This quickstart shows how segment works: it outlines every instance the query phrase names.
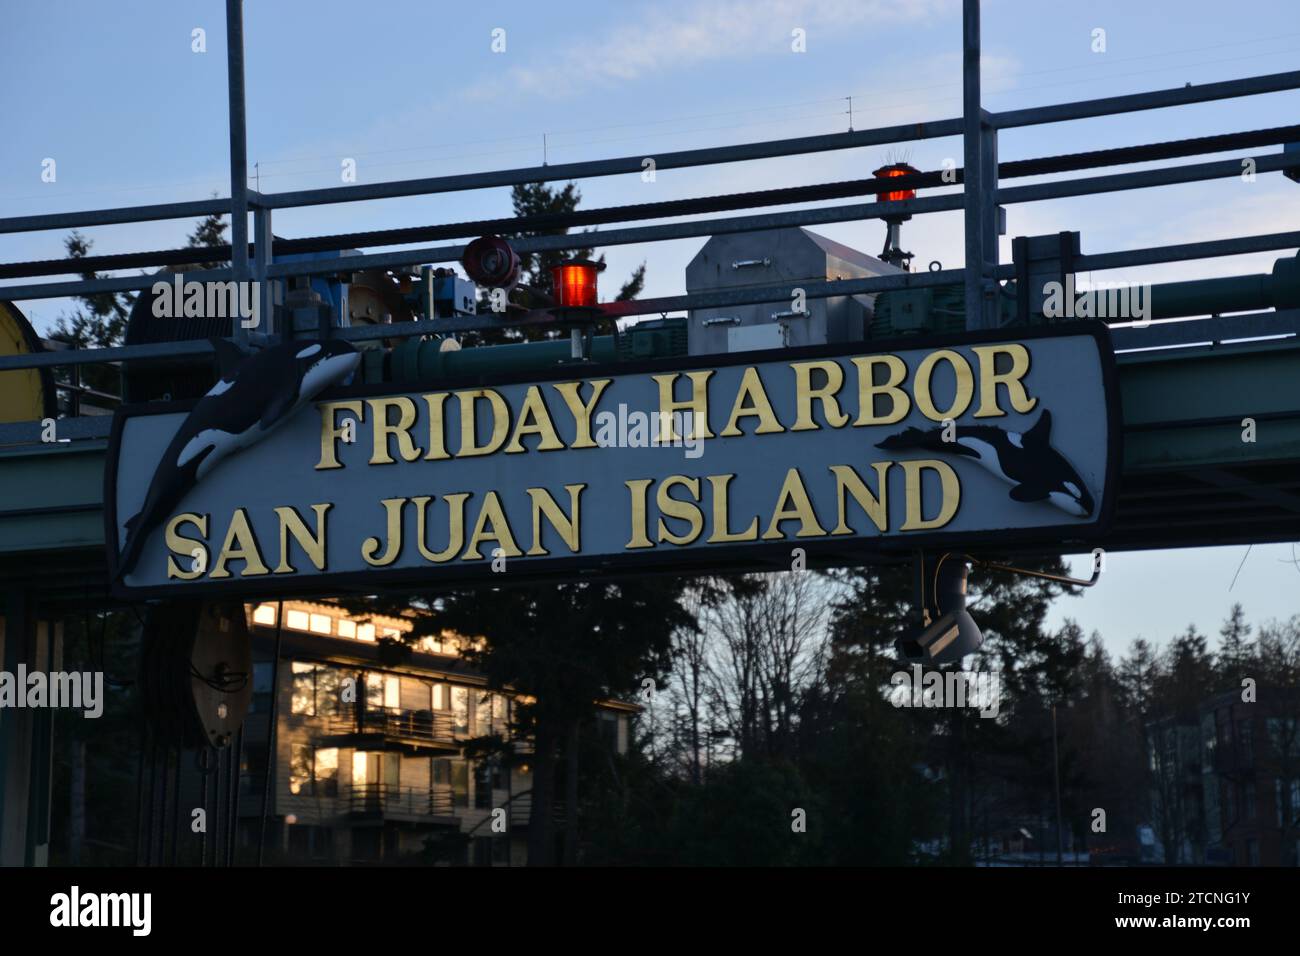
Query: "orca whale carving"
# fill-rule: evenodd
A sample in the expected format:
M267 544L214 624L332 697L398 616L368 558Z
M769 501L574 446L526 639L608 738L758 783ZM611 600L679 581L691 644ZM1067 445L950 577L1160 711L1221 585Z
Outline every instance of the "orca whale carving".
M120 579L132 570L150 533L169 516L185 495L207 476L220 461L257 442L327 388L350 379L360 362L360 354L346 340L296 340L275 345L247 355L227 339L212 339L221 374L217 382L195 405L166 449L156 469L140 511L125 523L128 537L117 562L116 579Z
M1089 518L1095 511L1095 502L1076 470L1050 443L1051 413L1045 408L1036 423L1023 433L992 426L954 426L954 441L943 441L943 428L922 429L910 427L878 443L876 447L889 450L916 449L971 458L992 474L1011 485L1010 497L1017 502L1046 501L1072 515Z

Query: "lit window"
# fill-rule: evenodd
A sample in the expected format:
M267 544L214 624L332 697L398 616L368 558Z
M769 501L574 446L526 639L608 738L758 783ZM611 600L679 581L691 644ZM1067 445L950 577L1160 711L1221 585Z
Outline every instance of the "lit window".
M293 687L291 701L291 713L297 715L314 716L316 712L315 705L315 667L311 664L292 661Z
M447 688L445 684L438 683L433 685L432 694L432 705L434 710L444 710L447 706Z
M315 750L314 778L315 790L319 795L336 796L338 791L338 748L333 748Z
M320 614L310 614L310 630L314 633L323 634L327 635L332 633L332 620L328 615Z
M367 781L368 762L366 753L362 751L354 751L352 763L352 784L355 789L363 789Z
M290 609L286 615L286 625L292 629L307 631L310 623L308 613L304 611Z
M396 676L371 672L366 674L367 698L367 703L370 707L396 710L400 708L400 679Z
M469 731L469 689L464 687L451 687L451 700L454 719L454 728L456 732L464 733Z
M357 626L356 637L358 640L371 642L375 642L375 626L372 624L361 624Z
M253 617L254 623L264 625L274 625L276 618L276 606L268 604L264 604L259 606L254 610Z
M400 639L401 633L397 628L384 628L381 635L386 638Z
M291 748L289 787L291 793L296 795L309 789L312 777L312 750L308 745L294 744Z
M344 618L338 620L338 634L340 637L355 638L357 634L357 626L355 621Z

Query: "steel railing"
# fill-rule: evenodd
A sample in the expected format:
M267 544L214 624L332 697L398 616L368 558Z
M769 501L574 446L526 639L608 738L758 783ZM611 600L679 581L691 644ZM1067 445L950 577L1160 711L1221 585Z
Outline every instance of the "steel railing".
M438 788L428 789L382 784L368 783L352 786L347 795L348 812L356 815L379 816L397 815L418 817L431 816L449 817L455 814L455 803L451 790Z
M981 108L979 90L979 0L964 0L964 116L931 122L654 154L656 169L682 169L940 138L963 136L964 164L953 192L894 202L870 202L526 238L513 243L519 253L558 251L878 218L885 214L916 215L963 210L967 264L960 269L798 284L811 299L964 283L968 327L985 328L998 324L992 292L997 281L1015 278L1015 266L998 262L998 206L1238 177L1245 157L1005 187L998 183L1006 167L1067 159L1057 157L998 164L998 131L1300 89L1300 70L995 113ZM240 175L244 132L242 10L240 0L227 0L232 159L232 198L1 218L0 233L18 233L185 218L250 210L254 218L251 237L237 221L232 236L234 259L229 267L184 273L188 281L225 281L249 278L260 283L261 315L272 315L272 282L298 276L324 275L458 261L466 247L461 243L304 261L272 262L272 213L276 210L527 184L642 173L644 154L609 159L277 193L255 192ZM1074 267L1093 271L1300 247L1300 231L1075 256ZM0 371L203 354L212 347L204 340L0 357ZM615 314L628 316L752 304L789 298L789 287L725 290L618 304ZM20 300L148 289L158 278L152 274L73 281L0 285L0 299ZM358 341L460 331L496 320L479 317L467 320L421 320L374 327L330 330L332 334ZM1257 174L1300 169L1300 155L1291 151L1250 156ZM39 440L39 423L0 426L0 443ZM1109 152L1075 157L1074 170L1117 164ZM61 431L66 437L101 437L102 425ZM1200 342L1208 333L1189 329L1181 337ZM249 333L232 319L232 336L241 340ZM1262 131L1238 134L1257 146ZM1131 150L1166 148L1177 144L1152 144Z
M329 725L331 734L377 734L391 738L451 744L469 735L467 730L457 730L453 715L427 710L376 708L358 708L332 717Z

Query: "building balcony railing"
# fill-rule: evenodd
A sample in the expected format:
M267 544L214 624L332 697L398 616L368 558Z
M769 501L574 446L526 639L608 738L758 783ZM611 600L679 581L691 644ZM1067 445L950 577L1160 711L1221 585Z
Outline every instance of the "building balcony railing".
M365 784L353 786L348 794L348 811L355 816L420 818L435 817L453 817L455 813L454 799L450 790L432 790L409 787L405 788L387 784Z
M452 715L429 710L414 710L379 708L367 708L347 711L330 718L329 727L330 735L372 734L391 739L452 746L469 735L465 728L458 728Z

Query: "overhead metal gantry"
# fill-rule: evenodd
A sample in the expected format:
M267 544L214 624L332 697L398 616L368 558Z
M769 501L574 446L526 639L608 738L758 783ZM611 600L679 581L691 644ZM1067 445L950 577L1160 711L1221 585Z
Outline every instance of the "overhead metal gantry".
M1300 71L1002 112L983 109L980 88L979 0L964 0L963 116L934 122L656 154L656 169L671 170L962 136L964 164L954 181L932 171L912 177L864 180L575 213L551 227L611 226L600 231L532 237L513 243L519 253L569 250L962 210L965 268L799 284L807 299L959 288L968 329L990 329L1025 322L1024 292L1048 237L1017 238L1010 264L999 260L999 224L1006 205L1239 177L1248 158L1257 175L1300 175L1300 155L1285 150L1118 173L1080 175L1084 170L1296 143L1295 127L1253 130L1082 154L1001 162L998 153L1000 131L1300 89ZM1108 537L1088 544L1119 550L1298 540L1300 532L1300 302L1272 301L1244 285L1239 309L1231 286L1202 287L1207 317L1113 330L1119 361L1124 453L1116 517ZM230 259L227 268L185 272L193 281L258 281L260 315L273 316L274 285L294 278L459 262L466 244L418 245L476 237L485 223L442 224L365 234L273 240L274 211L545 182L641 174L644 155L555 165L277 193L248 189L245 128L242 0L227 0L231 197L222 199L0 218L0 232L21 234L230 214L233 238L228 248L174 251L93 258L97 271ZM73 607L106 605L108 560L103 510L108 418L90 415L59 420L57 442L43 442L41 421L0 423L0 593L4 667L50 668L59 617ZM44 862L48 840L50 714L0 722L0 865ZM1051 266L1061 275L1300 248L1300 230L1137 249L1085 252L1063 232ZM0 300L19 301L149 289L156 275L116 275L91 281L56 279L84 273L86 261L0 263ZM202 357L213 349L206 339L0 356L0 371ZM790 288L772 287L727 290L610 305L609 316L648 315L789 299ZM428 320L329 330L329 334L360 341L444 334L483 320ZM1016 176L1066 172L1076 176L1028 185L1004 185ZM883 202L882 192L933 187L935 194ZM337 250L331 258L277 260L276 253ZM1020 296L1018 311L1006 312L1005 292L1015 282ZM249 334L235 317L229 336L239 342ZM408 247L375 253L349 252L368 245ZM1196 303L1183 301L1173 315L1194 316ZM822 205L774 211L766 207L810 202ZM1254 424L1254 441L1242 441L1247 418ZM674 223L631 224L685 216Z
M965 161L953 184L936 172L660 204L574 212L571 227L597 222L615 226L600 231L529 238L513 243L520 253L567 250L880 218L888 212L914 216L959 209L964 213L965 268L800 284L807 299L961 286L968 329L1006 325L999 286L1023 277L1023 263L998 261L1000 206L1241 176L1242 158L1252 159L1257 176L1297 169L1297 153L1284 151L1014 186L1002 182L1014 177L1294 142L1296 127L1212 135L1173 144L1147 144L1072 156L999 162L999 131L1300 89L1300 71L996 113L983 109L979 91L979 3L964 4L964 110L962 118L655 155L656 167L664 171L962 135ZM1300 313L1297 308L1252 311L1113 331L1120 362L1125 454L1117 520L1103 546L1116 550L1300 539ZM220 250L199 250L211 262L218 251L232 259L228 268L185 272L188 281L256 279L260 284L261 315L272 315L272 285L296 277L456 262L466 250L463 242L309 260L274 261L274 251L345 250L363 240L386 245L476 235L483 222L371 233L272 241L273 211L554 181L641 174L643 156L277 193L260 193L247 186L244 123L242 13L240 0L227 0L232 198L0 219L0 232L25 233L224 214L232 215L232 244ZM40 422L0 424L0 579L6 588L100 592L104 572L102 473L108 421L93 416L59 421L60 444L40 442ZM1068 260L1071 273L1300 248L1300 230L1139 249L1078 253ZM0 371L203 355L212 349L205 339L0 357ZM618 317L788 299L788 288L730 290L612 304L606 312ZM0 286L0 299L23 300L148 289L157 277L137 274L82 281L11 282ZM484 323L480 318L332 329L331 334L354 340L392 339L453 331ZM118 269L185 261L190 250L96 258L95 266ZM79 273L85 264L0 263L0 277L19 278ZM714 218L704 213L855 196L875 200ZM886 203L877 194L907 186L945 188L940 194ZM73 585L46 571L74 567L86 571ZM650 226L624 223L686 214L695 218ZM1256 441L1240 440L1246 417L1256 422ZM236 318L230 337L247 335ZM1273 340L1231 344L1266 335Z

